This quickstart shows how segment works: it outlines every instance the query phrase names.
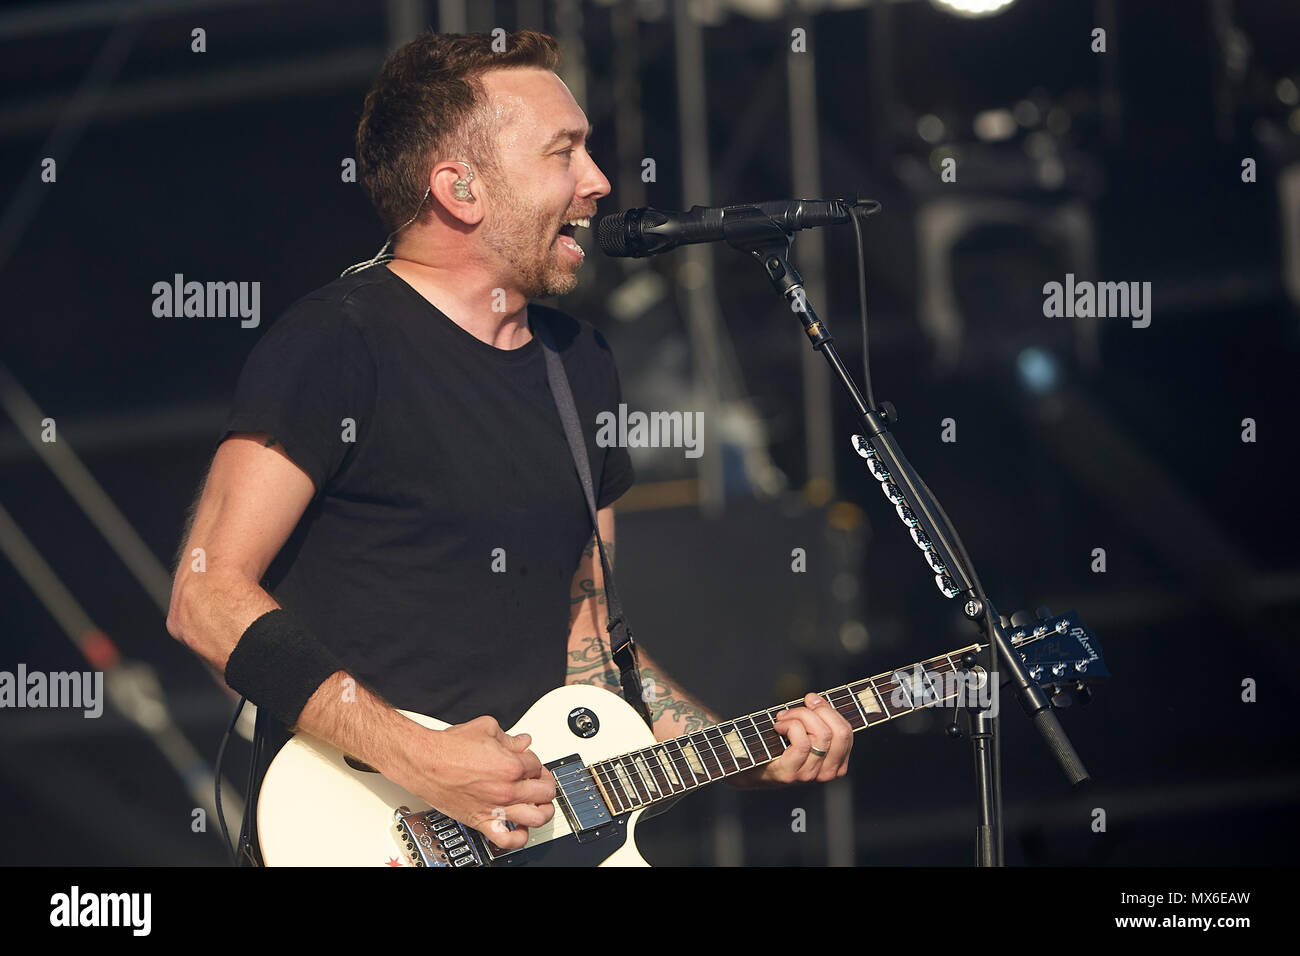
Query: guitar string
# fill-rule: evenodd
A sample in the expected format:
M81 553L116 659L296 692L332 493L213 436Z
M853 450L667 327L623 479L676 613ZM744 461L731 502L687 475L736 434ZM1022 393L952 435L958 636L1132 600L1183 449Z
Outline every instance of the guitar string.
M778 759L780 755L770 756L760 761L752 761L748 767L739 767L739 758L732 757L737 769L728 770L718 755L715 742L707 736L707 731L718 731L725 741L726 734L719 729L727 724L736 725L734 730L726 733L737 733L744 741L759 740L766 744L765 734L773 732L759 730L755 732L740 730L738 725L742 721L762 715L772 719L772 712L787 709L779 706L771 711L762 711L706 728L691 734L658 743L642 751L635 751L598 761L586 767L577 767L566 780L571 780L585 771L589 773L593 769L607 785L606 792L612 791L615 798L630 791L637 797L633 805L616 811L620 813L639 808L704 784L738 774ZM662 778L669 786L668 791L657 785L660 778L653 774L658 761L657 749L676 742L681 750L680 741L702 734L706 734L705 741L708 745L708 752L713 754L713 761L718 767L718 773L711 775L707 772L706 756L700 756L700 765L706 768L705 780L701 781L698 774L694 774L695 782L680 785L681 789L672 789L672 785L666 774ZM935 704L958 696L954 693L946 696L936 698L920 706L914 706L896 713L886 711L887 715L874 722L868 720L860 727L855 728L855 732ZM631 787L625 785L613 790L611 785L619 779L613 770L605 766L626 759L632 759L637 776L624 770ZM828 701L844 717L851 720L858 711L858 707L851 698L840 702ZM635 758L639 755L649 770L651 783L655 784L655 794L645 782L645 774L635 767ZM684 756L675 756L670 751L667 758L675 771L683 761L689 769L689 759ZM849 684L822 693L823 699L842 693L853 693ZM937 662L950 668L949 673L956 673L959 669L949 661L941 661L937 658L922 663ZM902 682L885 682L880 684L887 690L894 686L902 686ZM649 796L648 800L641 800L641 790ZM692 743L692 748L698 753L701 748ZM788 706L797 706L800 702L791 701ZM658 765L659 773L664 773L663 766ZM938 672L937 667L927 673ZM857 683L871 683L873 679ZM679 770L677 777L684 780ZM642 786L637 787L638 777ZM778 734L778 740L785 739Z
M677 743L679 750L682 746L678 741L691 738L698 734L705 734L705 741L719 766L721 777L714 777L706 773L707 782L744 771L742 770L727 771L717 753L715 745L707 735L708 731L715 730L725 738L728 733L737 733L748 752L748 743L756 741L766 743L761 730L755 732L741 729L740 724L745 721L753 722L753 718L762 715L775 722L773 714L802 705L803 701L798 700L763 711L754 712L730 721L726 721L668 741L658 742L650 747L605 759L601 764L639 756L646 758L657 748L669 743ZM826 699L841 693L847 694L848 698L845 702L837 703L833 700L827 700L845 719L850 719L855 712L860 712L864 722L862 729L873 725L857 697L865 692L868 686L874 688L882 706L886 716L875 723L880 723L902 714L892 714L884 701L884 695L880 693L882 687L887 691L904 686L896 677L905 671L896 670L872 676L866 679L839 686L818 695ZM984 645L974 644L951 652L918 662L912 668L921 667L924 676L933 673L956 673L960 670L951 660L952 656L963 654L969 651L978 653ZM1042 639L1054 632L1054 628L1048 628L1041 634L1025 634L1021 637L1012 638L1012 646L1018 648ZM920 707L910 706L901 713L910 713L917 709L923 708L948 699L955 694L939 698ZM733 729L725 732L718 729L730 723ZM653 780L653 767L657 759L646 761L652 769ZM861 690L853 691L854 685L863 685ZM751 767L746 770L758 765L758 761L751 761ZM769 756L765 763L779 758ZM910 688L912 694L915 694L915 683ZM693 775L697 777L694 786L699 786L698 775ZM848 713L840 711L843 706ZM683 791L690 788L683 785ZM889 681L884 680L888 673ZM692 743L693 749L699 749ZM613 779L607 774L606 779ZM932 668L926 665L937 665ZM733 754L733 762L737 761ZM686 764L689 768L689 759Z
M722 768L722 763L716 757L716 742L708 736L709 732L715 732L725 740L726 736L734 733L747 743L754 741L765 741L764 735L771 732L771 727L766 730L757 729L744 729L740 726L743 722L762 716L775 722L774 715L784 710L801 705L803 701L792 701L785 705L709 726L698 731L665 741L661 741L640 750L608 758L599 763L605 763L626 758L653 756L655 751L666 745L675 743L681 748L681 741L687 741L698 751L702 748L690 739L700 735L705 735L705 742L708 746L708 751L715 753L715 760ZM821 693L822 699L833 698L827 702L848 721L857 716L864 720L862 727L854 728L858 731L874 724L860 711L860 705L854 702L853 697L857 695L851 689L853 685L844 685ZM885 716L874 723L880 723L924 707L911 706L897 713L892 713L886 704ZM883 681L876 686L877 692L883 687L886 691L903 686L901 681ZM945 673L956 673L958 668L945 660L942 664L949 668ZM927 701L927 705L949 699L955 693ZM934 673L944 673L937 667L926 671L927 675ZM848 699L834 700L835 696L849 694ZM727 732L721 729L731 724L733 729ZM725 774L738 772L724 770ZM858 694L865 692L865 685ZM858 683L866 684L871 681L863 681ZM651 766L658 761L649 761ZM769 759L778 759L774 756Z
M631 759L642 786L649 799L642 801L634 778L628 773L627 778L632 784L632 795L637 798L630 806L620 809L610 807L606 799L606 809L616 814L637 810L696 787L735 775L776 760L788 750L789 744L781 734L776 735L778 741L785 741L785 749L778 755L772 755L766 744L766 735L775 731L759 729L753 719L762 715L775 724L775 714L803 705L801 699L707 727L651 746L584 765L579 765L566 772L566 768L560 768L564 775L556 777L567 800L571 793L563 788L563 784L583 776L592 777L592 770L596 775L591 782L602 795L627 796L627 787L614 788L618 781L616 773L609 765L625 759ZM889 690L902 687L904 682L896 678L904 671L887 672L891 679L877 684L877 678L884 678L884 673L836 687L818 694L850 723L855 713L863 718L863 726L852 728L856 732L956 697L958 692L931 700L920 706L912 705L898 713L892 713L885 704L883 717L873 723L867 716L857 697L869 687L873 688L882 705L884 700L879 688ZM761 761L745 756L751 766L741 768L737 757L727 748L737 769L727 770L719 756L713 741L708 736L708 731L716 731L725 743L727 735L735 733L745 744L754 739L763 743L767 757ZM707 771L702 782L691 768L689 759L681 752L683 740L687 741L698 756L699 750L692 738L704 734L704 740L719 770L718 776L710 776L704 756L699 757L699 763ZM971 651L978 653L983 647L977 644L913 664L912 669L921 667L923 677L933 673L956 674L960 669L950 659L955 655ZM672 789L672 782L659 762L658 750L675 743L680 753L675 756L668 750L668 761L681 782L679 791ZM1012 646L1018 648L1045 638L1053 633L1055 629L1048 629L1044 634L1026 634L1023 639L1013 639ZM636 765L636 756L650 771L650 781L654 786L656 795L651 793L640 770ZM683 763L694 780L689 786L677 768L679 762ZM656 764L669 788L667 792L658 786L658 779L653 775ZM750 721L755 731L741 730L741 721ZM847 700L837 703L833 698L838 694L848 694ZM729 723L733 730L725 732L720 729ZM909 699L913 699L916 684L912 684ZM609 789L598 785L603 778ZM854 685L863 685L861 690L853 691ZM926 667L935 663L935 668Z
M619 784L618 775L611 765L623 760L631 760L636 777L624 771L636 799L631 807L615 812L626 812L716 780L735 775L776 760L788 750L789 745L778 755L772 755L765 736L773 731L759 729L753 719L762 715L775 724L775 714L802 704L799 700L727 721L638 750L576 767L563 778L567 783L585 774L590 777L595 770L594 786L604 782L607 786L597 788L617 798L627 794L629 787ZM905 683L897 676L906 671L888 672L887 682L883 673L863 680L836 687L818 694L850 722L856 714L864 720L863 726L854 728L855 732L958 696L958 692L928 700L920 706L912 705L898 713L892 713L880 692L882 687L887 691L903 687ZM981 650L978 644L919 662L911 666L922 668L921 679L934 672L943 675L959 673L960 668L950 660L954 655ZM736 769L728 770L716 749L716 743L708 734L715 731L725 744L727 736L735 733L745 746L750 767L740 767L738 757L727 748ZM857 698L869 687L874 688L886 715L872 723ZM677 744L678 754L667 751L667 758L679 781L680 790L676 790L660 762L661 754L657 751L671 744ZM705 769L705 779L701 781L690 765L690 759L681 752L684 739L697 754L700 766ZM718 768L717 776L710 773L706 755L698 755L701 749L693 738L704 735L704 743ZM1041 635L1028 634L1022 639L1013 640L1013 646L1017 648L1044 638L1054 632L1051 628ZM767 757L760 761L748 756L750 742L762 742ZM680 763L692 774L693 782L688 785L678 769ZM656 765L669 789L665 790L657 784L660 778L655 776ZM649 771L650 780L647 786L645 775L637 765L637 758ZM914 699L916 685L910 681L910 699ZM741 724L749 720L754 730L742 729ZM848 695L845 700L836 702L835 695ZM861 690L853 691L854 685L863 685ZM642 802L641 791L650 798ZM733 728L729 731L721 730L729 724ZM776 734L778 741L786 740L782 735Z

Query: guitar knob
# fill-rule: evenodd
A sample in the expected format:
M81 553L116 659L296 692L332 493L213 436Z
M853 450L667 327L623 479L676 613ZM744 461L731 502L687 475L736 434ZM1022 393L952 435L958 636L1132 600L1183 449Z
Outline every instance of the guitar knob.
M1075 683L1075 692L1081 704L1086 706L1092 699L1092 689L1081 681Z

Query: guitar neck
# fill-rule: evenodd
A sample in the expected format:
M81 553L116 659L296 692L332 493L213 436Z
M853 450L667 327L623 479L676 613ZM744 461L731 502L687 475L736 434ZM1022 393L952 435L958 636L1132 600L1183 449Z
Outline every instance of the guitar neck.
M639 750L590 764L589 770L615 814L642 808L765 764L780 757L790 745L773 727L783 710L804 705L801 699L718 724ZM980 651L980 644L971 646L897 670L831 689L820 694L857 732L955 697L963 691L960 660L964 653Z

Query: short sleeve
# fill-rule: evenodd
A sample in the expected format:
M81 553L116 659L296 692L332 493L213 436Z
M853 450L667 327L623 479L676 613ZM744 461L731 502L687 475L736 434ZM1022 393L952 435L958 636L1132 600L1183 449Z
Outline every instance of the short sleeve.
M629 450L621 444L616 443L604 449L605 453L600 486L597 496L597 508L602 509L611 505L634 485L635 477ZM609 398L603 408L618 409L622 402L621 385L613 356L602 336L597 336L603 347L603 354L608 363Z
M221 441L236 432L264 432L274 436L290 458L312 479L317 496L346 465L366 433L375 404L376 372L370 350L356 322L335 302L308 299L299 302L274 323L251 352L240 375L232 408L227 418Z

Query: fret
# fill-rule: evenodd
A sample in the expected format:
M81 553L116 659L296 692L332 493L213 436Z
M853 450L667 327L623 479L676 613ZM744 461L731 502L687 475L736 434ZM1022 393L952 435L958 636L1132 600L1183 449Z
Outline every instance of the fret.
M668 750L670 758L686 786L700 786L700 780L692 768L686 754L683 751L680 738L666 743L664 748ZM683 771L691 777L690 783L686 783Z
M623 767L626 775L629 780L637 798L637 803L644 804L651 802L651 795L649 786L641 779L639 770L629 754L619 758L619 765Z
M926 705L930 707L938 706L945 700L944 693L949 683L945 678L940 668L942 662L936 658L926 662L923 667L932 700Z
M712 781L713 777L694 743L694 735L686 735L683 743L679 744L684 756L693 775L704 774L706 783Z
M905 707L908 712L914 709L912 702L912 697L908 688L903 681L899 679L899 672L894 672L893 677L898 689L902 691L906 696L906 702Z
M709 728L705 729L691 736L691 740L695 745L701 759L710 775L710 778L726 776L726 770L708 732Z
M779 753L773 756L778 756L788 748L788 742L780 734L776 732L774 727L775 719L771 711L764 711L761 716L765 718L769 726L762 731L764 735L765 747L770 739L772 746L779 750Z
M954 678L951 683L954 692L951 696L956 697L960 697L965 689L964 685L955 675L959 675L959 670L950 655L945 655L945 659L950 668Z
M743 749L751 767L758 764L745 738L744 732L741 727L739 721L732 721L731 723L733 730Z
M854 703L853 698L847 687L837 687L827 693L827 699L835 709L849 724L852 730L858 729L855 725ZM837 703L835 697L839 694L845 694L847 699Z
M887 718L887 713L883 710L881 702L872 682L868 680L851 686L850 690L853 694L855 702L863 712L865 726L872 726L873 722L870 715L877 715L876 724Z
M614 774L624 798L627 808L631 809L636 807L641 802L638 794L620 758L616 758L612 763Z
M719 755L719 765L724 773L724 777L740 771L739 763L730 745L724 738L720 725L716 725L710 728L705 728L703 732L710 741L715 753ZM725 761L721 755L725 755Z
M660 746L654 748L654 756L669 786L670 792L675 792L673 788L685 788L684 784L678 775L675 768L667 755L666 747Z
M866 714L851 686L846 685L843 689L848 696L849 702L853 705L862 721L861 727L864 727L868 725ZM850 717L848 717L849 722L855 731L862 728Z
M874 690L885 715L887 720L895 717L908 712L897 705L891 706L886 696L872 678L871 683L872 689Z
M946 683L939 669L939 658L932 658L928 661L923 661L920 667L920 674L926 688L926 701L922 706L929 708L935 708L944 702L944 688Z
M634 808L642 802L639 794L623 762L623 758L619 757L611 761L614 773L625 799L628 809Z
M740 765L742 759L748 761L750 768L754 765L752 757L736 723L733 721L726 725L719 724L716 728L729 755L735 763L737 772L748 768Z
M770 749L768 748L762 732L755 721L753 715L749 715L748 719L759 741L763 745L767 761L773 759Z
M648 761L646 751L643 750L634 754L632 758L643 780L647 780L652 799L661 799L665 794L665 787L660 784L660 779L655 776L653 763Z
M840 702L836 705L835 696L839 693L847 693L849 688L843 687L835 687L826 692L826 702L834 708L836 713L849 722L849 727L857 730L853 725L853 708L845 709L845 702ZM853 703L853 695L849 695L848 705Z
M598 773L607 790L608 795L616 806L616 812L620 813L624 812L631 806L626 794L619 785L614 772L608 761L597 764Z

